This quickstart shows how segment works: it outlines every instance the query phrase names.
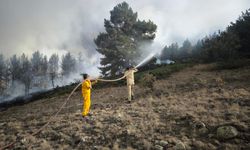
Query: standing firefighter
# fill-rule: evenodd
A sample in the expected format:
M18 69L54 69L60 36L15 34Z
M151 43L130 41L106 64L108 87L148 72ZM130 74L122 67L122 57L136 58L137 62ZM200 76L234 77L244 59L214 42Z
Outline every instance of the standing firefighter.
M83 79L84 79L82 83L82 95L84 100L83 105L82 117L86 117L89 113L90 108L91 104L91 94L92 84L89 78L89 75L87 74L83 74Z
M134 73L138 71L137 69L131 66L127 68L126 69L125 74L127 81L128 96L128 100L130 103L131 99L134 99L134 91L133 93L135 83L134 80Z

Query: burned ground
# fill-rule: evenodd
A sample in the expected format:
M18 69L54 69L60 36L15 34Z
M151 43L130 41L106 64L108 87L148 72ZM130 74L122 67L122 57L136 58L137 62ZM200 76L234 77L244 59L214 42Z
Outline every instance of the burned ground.
M136 91L135 100L131 103L127 103L126 98L126 86L105 88L93 90L92 97L92 114L86 121L82 121L80 113L82 100L79 91L74 93L71 100L58 116L54 119L50 125L37 135L33 136L27 136L46 123L51 115L56 112L68 95L66 94L33 102L20 106L14 106L5 111L0 112L0 146L4 145L17 139L17 142L12 149L210 149L250 149L250 79L250 68L245 68L230 70L213 70L213 65L197 65L173 74L168 78L164 80L157 80L154 85L154 90L144 89L140 87L136 87Z

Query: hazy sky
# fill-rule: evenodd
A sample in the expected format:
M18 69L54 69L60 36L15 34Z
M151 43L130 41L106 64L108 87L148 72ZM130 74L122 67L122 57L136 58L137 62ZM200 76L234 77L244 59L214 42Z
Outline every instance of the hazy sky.
M0 53L4 53L7 57L15 53L19 54L23 53L30 54L34 51L39 50L49 55L54 52L61 53L68 51L75 53L81 52L90 58L95 58L96 53L93 39L97 36L99 32L104 31L103 23L105 18L109 19L109 11L117 4L124 0L0 0ZM181 43L184 39L188 38L194 41L220 29L223 30L231 21L235 21L241 13L250 7L250 0L163 0L126 0L134 11L138 12L138 18L141 19L151 20L158 25L157 35L155 41L163 45L169 44L176 41Z

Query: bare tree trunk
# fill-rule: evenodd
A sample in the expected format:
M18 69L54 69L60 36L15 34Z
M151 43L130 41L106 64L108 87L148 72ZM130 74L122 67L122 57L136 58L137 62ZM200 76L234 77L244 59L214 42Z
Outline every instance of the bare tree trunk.
M52 85L54 89L54 78L52 78Z
M54 84L55 74L51 73L51 82L54 89Z

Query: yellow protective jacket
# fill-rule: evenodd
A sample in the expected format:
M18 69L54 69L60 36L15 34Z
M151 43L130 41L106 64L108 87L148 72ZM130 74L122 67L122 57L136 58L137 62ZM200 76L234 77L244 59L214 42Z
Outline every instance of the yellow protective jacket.
M84 95L92 93L91 92L91 81L89 80L84 80L82 84L82 94Z

